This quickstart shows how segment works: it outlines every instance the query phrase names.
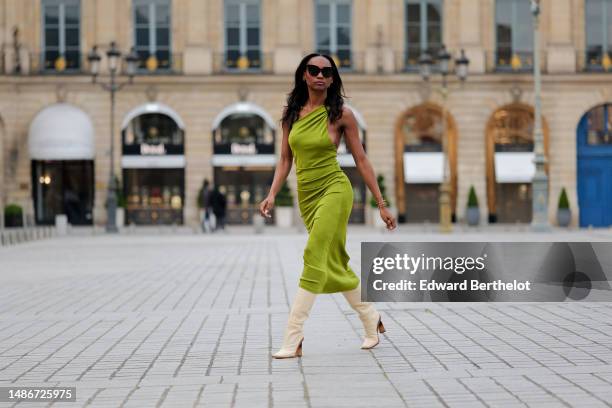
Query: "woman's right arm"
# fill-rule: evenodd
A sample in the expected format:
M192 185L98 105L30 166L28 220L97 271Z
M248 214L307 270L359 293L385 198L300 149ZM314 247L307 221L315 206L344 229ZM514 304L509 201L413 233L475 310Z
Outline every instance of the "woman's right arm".
M282 129L281 151L280 158L276 166L273 181L268 195L260 204L259 209L262 216L270 218L269 210L273 209L276 194L279 192L282 185L285 181L291 169L293 158L292 152L288 142L289 131L286 125L283 122Z

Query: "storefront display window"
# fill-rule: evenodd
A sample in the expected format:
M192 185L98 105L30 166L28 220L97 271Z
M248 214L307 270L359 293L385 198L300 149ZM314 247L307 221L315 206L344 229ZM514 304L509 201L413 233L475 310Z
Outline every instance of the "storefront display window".
M182 224L182 210L184 198L184 169L124 169L123 175L127 206L127 223L142 224Z
M215 181L218 185L221 193L226 195L227 203L227 216L226 220L228 224L249 224L253 222L253 217L259 215L258 205L265 197L271 186L274 173L274 168L264 168L236 167L226 166L226 167L215 167ZM264 220L266 224L275 224L274 210L272 212L272 218Z
M145 113L141 113L142 107L137 108L126 120L122 133L123 147L122 165L123 169L123 186L126 199L126 224L182 224L185 190L184 130L182 126L182 120L169 107L159 104L148 104Z

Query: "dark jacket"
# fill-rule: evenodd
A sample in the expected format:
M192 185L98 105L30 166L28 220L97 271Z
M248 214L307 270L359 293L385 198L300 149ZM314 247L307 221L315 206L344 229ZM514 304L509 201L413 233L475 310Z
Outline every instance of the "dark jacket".
M209 204L212 208L213 212L216 216L225 216L226 208L227 204L225 196L216 188L211 191L209 198Z

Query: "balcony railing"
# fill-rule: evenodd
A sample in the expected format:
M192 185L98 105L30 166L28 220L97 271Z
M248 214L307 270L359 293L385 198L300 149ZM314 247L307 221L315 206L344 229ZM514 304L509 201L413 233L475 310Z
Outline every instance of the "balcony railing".
M80 52L61 59L49 53L29 53L22 51L17 59L11 46L5 44L0 51L0 75L90 75L86 53ZM274 52L262 52L252 55L250 59L224 52L213 54L212 74L274 74ZM486 73L529 73L533 71L533 51L488 50L484 52ZM180 53L171 53L168 58L153 61L148 58L140 60L136 75L182 75L184 71L184 55ZM612 72L612 48L609 48L608 59L601 50L576 50L575 63L579 72L590 72L595 73ZM392 73L419 75L419 66L415 52L402 51L393 53ZM366 52L351 52L347 57L336 62L342 74L351 73L361 74L366 72ZM541 50L541 60L542 72L546 73L547 61L547 50ZM435 62L431 67L432 74L436 73L437 66ZM121 72L125 72L126 62L122 60ZM383 65L382 56L373 63ZM451 70L457 51L451 58Z
M78 51L74 51L68 52L61 56L58 52L54 52L48 51L40 53L36 58L38 59L38 68L42 73L65 74L76 74L81 73L84 61L83 54Z
M587 72L612 72L612 47L609 48L607 54L602 51L601 47L598 49L592 49L580 52L579 57L583 59L584 63L583 70Z
M527 50L513 50L509 48L498 48L497 50L486 52L487 62L487 67L495 72L512 72L521 73L533 71L533 67L534 55L533 51ZM542 58L546 56L545 52L541 52L542 67L546 66Z
M168 75L183 74L183 53L172 53L170 54L160 54L160 56L151 56L141 57L137 63L136 75ZM125 72L127 68L127 62L122 58L122 71Z
M270 52L265 52L253 53L250 55L242 55L231 52L226 52L222 53L217 53L213 55L213 74L249 74L258 73L269 74L274 72L274 53ZM352 52L344 58L336 58L336 64L341 73L362 73L365 71L364 52ZM296 61L296 66L299 61Z
M89 64L86 53L78 52L66 55L61 58L57 55L46 52L35 53L19 52L19 58L15 58L15 54L12 49L7 51L6 47L2 52L1 74L6 75L90 75L89 68ZM158 60L144 59L140 61L135 75L157 75L180 74L183 72L183 53L172 53L165 59ZM126 72L127 64L125 60L121 60L121 72Z
M57 75L61 74L70 75L76 75L85 73L83 69L86 59L82 53L78 52L74 52L59 58L59 55L48 52L32 53L20 51L17 56L12 48L5 45L2 49L2 53L1 58L2 62L1 66L3 75L29 75L52 74Z
M213 54L213 74L242 74L265 73L273 73L273 54L269 52L254 51L250 51L246 54L241 54L237 52L229 51L230 52L216 53Z

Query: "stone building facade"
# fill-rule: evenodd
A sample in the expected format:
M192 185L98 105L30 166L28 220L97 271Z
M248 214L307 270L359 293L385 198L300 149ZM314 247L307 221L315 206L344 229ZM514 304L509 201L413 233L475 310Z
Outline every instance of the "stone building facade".
M2 71L0 78L0 196L2 204L18 203L39 222L46 222L68 202L65 185L91 183L91 191L77 192L81 201L91 194L91 212L79 215L81 223L106 223L105 203L110 170L110 136L114 137L114 166L128 205L147 210L127 217L137 223L175 222L195 226L199 221L197 198L204 178L223 186L236 210L234 222L251 222L256 203L267 191L280 150L281 134L278 122L298 64L303 55L317 50L336 55L349 104L358 116L366 152L376 172L384 176L388 196L403 222L436 222L441 134L447 137L455 221L463 223L468 192L475 187L483 222L529 222L530 167L533 127L532 22L527 0L0 0ZM554 225L560 189L565 188L572 210L572 226L608 226L612 224L612 163L610 132L612 125L612 74L608 72L612 47L612 0L541 0L541 44L542 101L549 182L549 217ZM99 82L108 81L106 52L112 40L124 54L136 45L140 67L132 82L117 93L114 126L111 130L109 93L93 82L87 55L95 44L101 56ZM427 85L418 73L418 55L425 50L438 51L442 42L455 59L462 48L470 62L466 82L449 73L447 101L440 96L440 74L433 73ZM359 196L354 222L367 222L368 191L346 152L342 157ZM53 136L74 148L84 142L80 152L54 154ZM53 182L60 174L64 181L58 197L50 198ZM162 152L154 141L163 132L170 132ZM150 206L177 210L164 216ZM67 181L69 172L92 175ZM287 179L295 192L295 171ZM56 209L41 215L54 199ZM58 172L49 180L46 171ZM241 137L255 142L240 143ZM586 207L598 200L596 208Z

